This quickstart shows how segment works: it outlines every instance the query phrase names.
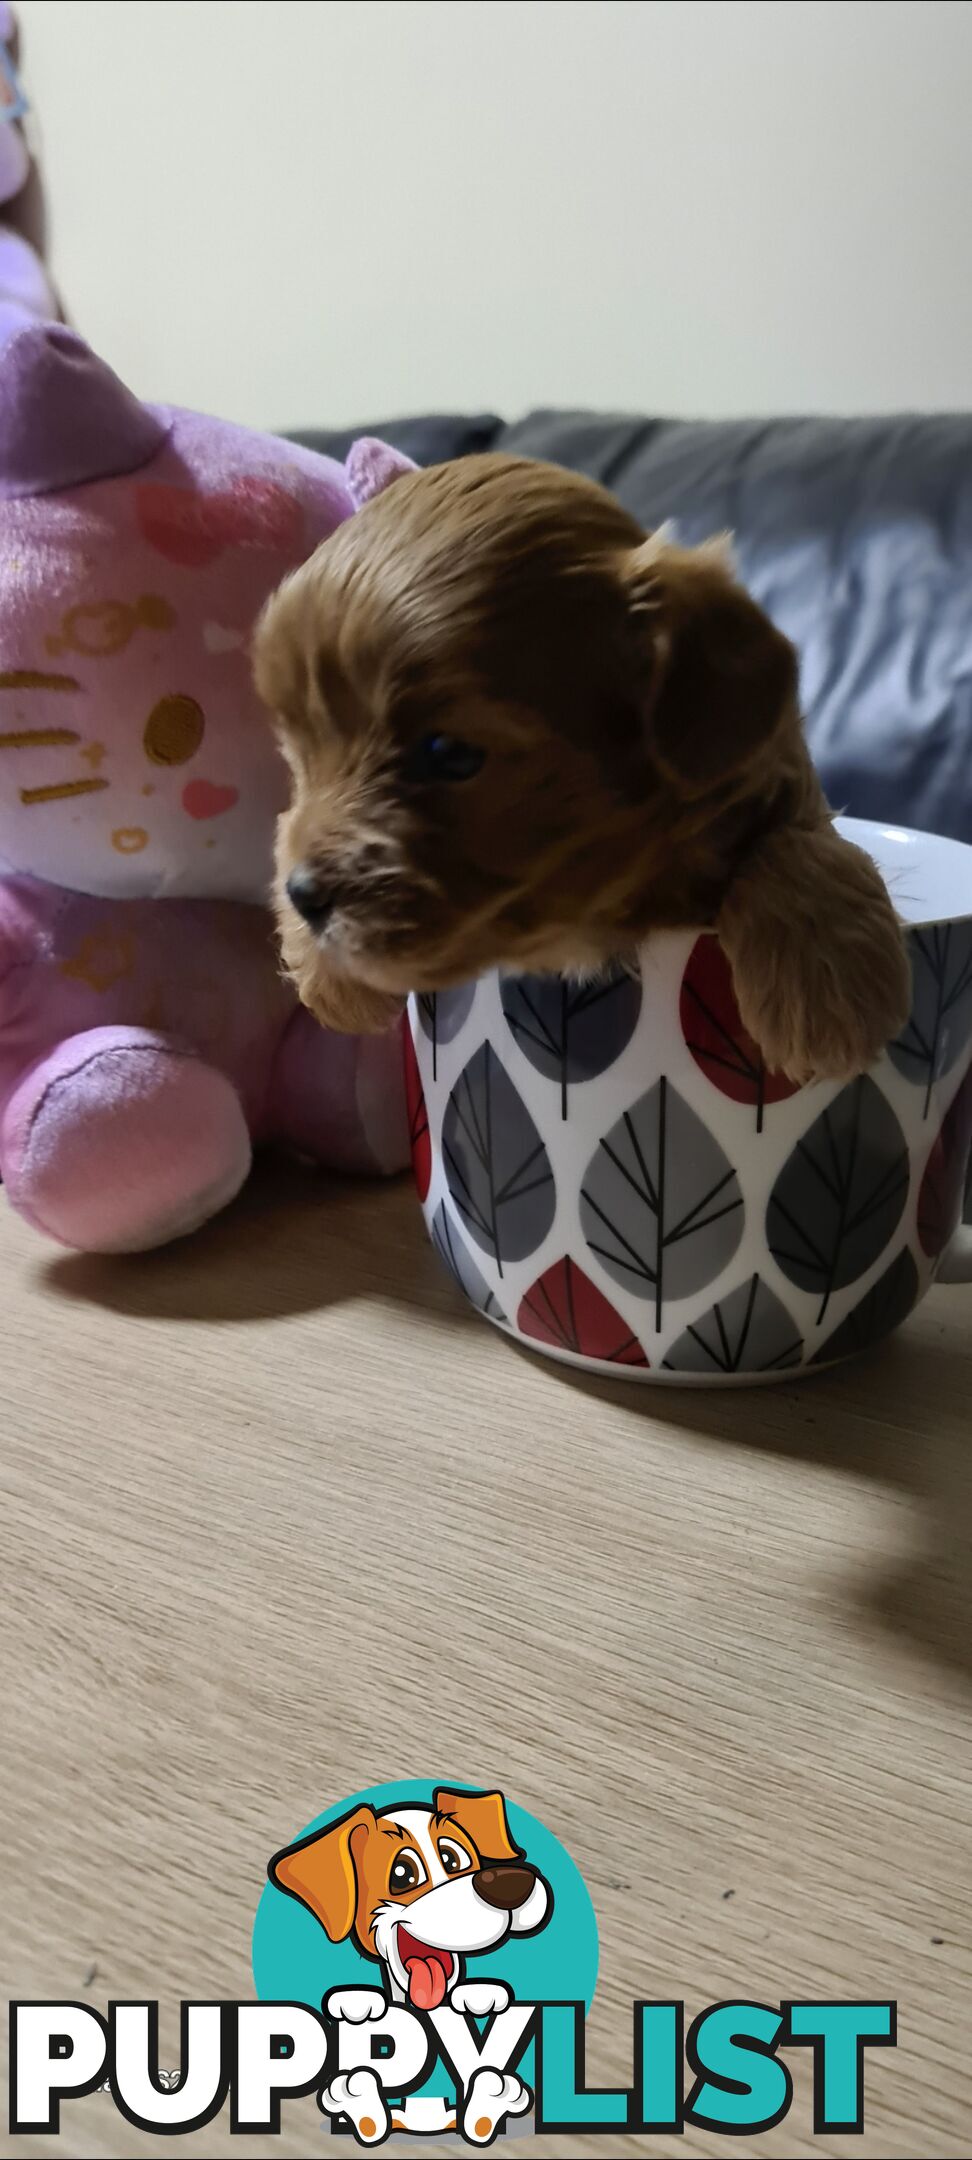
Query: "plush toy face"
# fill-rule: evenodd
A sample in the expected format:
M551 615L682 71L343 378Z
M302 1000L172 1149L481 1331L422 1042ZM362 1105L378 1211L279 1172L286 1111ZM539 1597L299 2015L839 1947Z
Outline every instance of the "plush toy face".
M141 408L73 334L39 325L0 358L0 871L20 871L86 893L119 896L173 895L263 900L270 884L274 820L286 797L286 774L250 680L249 631L267 595L355 508L342 468L327 459L220 421Z

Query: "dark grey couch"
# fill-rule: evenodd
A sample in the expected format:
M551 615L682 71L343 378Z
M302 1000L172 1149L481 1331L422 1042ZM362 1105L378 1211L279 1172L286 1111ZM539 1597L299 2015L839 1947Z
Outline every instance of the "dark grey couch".
M489 447L553 460L601 479L647 527L672 519L679 537L692 541L726 529L735 533L742 577L799 648L809 741L828 795L837 808L879 820L914 825L972 841L972 417L700 423L543 411L511 425L491 415L380 422L341 432L303 432L298 439L341 456L355 433L382 434L424 465Z

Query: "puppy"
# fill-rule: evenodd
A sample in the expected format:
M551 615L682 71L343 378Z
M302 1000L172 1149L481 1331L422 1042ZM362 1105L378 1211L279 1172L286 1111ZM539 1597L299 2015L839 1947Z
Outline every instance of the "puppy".
M382 1987L351 1985L329 1991L325 2006L334 2020L359 2025L383 2018L389 2003L431 2014L446 2005L456 2012L485 2018L507 2008L512 1997L503 1981L464 1978L465 1958L495 1949L509 1937L538 1934L551 1916L553 1892L512 1839L502 1793L438 1790L429 1805L407 1801L376 1810L367 1804L278 1852L269 1863L270 1880L314 1914L333 1943L351 1939L364 1957L377 1963ZM456 2127L456 2114L442 2101L412 2096L390 2114L376 2073L363 2069L332 2077L321 2098L326 2113L350 2118L361 2143L379 2142L390 2128L442 2134ZM516 2073L480 2068L473 2076L463 2104L463 2130L470 2143L488 2144L507 2118L529 2108L531 2093Z
M493 967L573 975L600 970L663 925L715 927L731 965L741 1016L769 1065L800 1081L845 1077L871 1062L905 1019L909 975L901 931L881 880L869 859L837 835L805 747L793 648L737 582L721 543L688 550L648 536L600 486L555 467L496 454L396 475L273 596L255 633L255 674L293 775L293 801L279 828L277 901L284 960L305 1003L332 1027L369 1030L389 1024L407 991L442 989Z

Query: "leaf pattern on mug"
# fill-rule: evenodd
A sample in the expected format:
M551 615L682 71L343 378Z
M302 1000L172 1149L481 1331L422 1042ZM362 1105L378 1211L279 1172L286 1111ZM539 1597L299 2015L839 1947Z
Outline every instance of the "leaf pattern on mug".
M811 1362L816 1365L822 1365L865 1349L890 1333L910 1314L919 1294L919 1279L914 1257L906 1247L884 1273L816 1352Z
M454 1203L474 1242L493 1257L501 1276L504 1262L523 1259L543 1242L553 1223L556 1201L553 1171L539 1130L489 1040L468 1061L450 1094L443 1121L442 1148L447 1180Z
M751 1374L784 1370L800 1364L804 1347L802 1336L787 1309L756 1272L684 1331L662 1361L666 1368L691 1373Z
M909 1017L900 1035L889 1046L888 1053L898 1071L915 1084L925 1087L924 1116L928 1115L933 1084L952 1068L967 1043L972 1025L972 921L938 924L910 930L908 940L912 972L912 1003Z
M903 1133L894 1111L874 1080L864 1074L847 1085L800 1139L777 1178L767 1208L766 1235L773 1256L787 1278L822 1298L816 1324L821 1324L833 1293L847 1286L871 1266L894 1234L904 1209L909 1183L909 1157Z
M432 1159L428 1114L412 1036L407 1023L403 1032L406 1108L414 1179L420 1202L425 1202L431 1181Z
M586 982L572 982L557 976L531 975L507 978L501 984L502 1009L515 1040L532 1065L560 1086L561 1118L567 1118L568 1084L582 1083L604 1072L620 1055L632 1037L640 1014L642 996L640 980L617 965Z
M743 1231L744 1203L735 1170L710 1131L664 1076L604 1135L586 1170L581 1191L581 1221L585 1239L608 1273L637 1295L654 1302L656 1332L661 1330L664 1301L688 1296L716 1277L736 1252Z
M933 1258L940 1257L960 1222L972 1141L972 1073L971 1069L951 1104L929 1155L918 1197L917 1226L920 1243L925 1254Z
M505 1315L456 1226L451 1220L444 1200L435 1211L431 1233L434 1246L460 1289L475 1309L493 1320L506 1324Z
M646 1367L649 1363L641 1344L604 1295L568 1255L548 1268L523 1296L516 1319L520 1332L542 1343L599 1360L630 1366Z
M766 1066L758 1046L741 1023L728 960L715 934L706 933L696 941L686 966L680 991L680 1020L684 1039L695 1061L720 1092L736 1102L755 1106L757 1133L763 1129L765 1107L793 1096L799 1084Z
M438 1050L440 1044L447 1044L454 1040L471 1010L476 991L476 983L461 984L450 990L418 994L415 1001L421 1025L432 1047L432 1061L433 1079L437 1078Z

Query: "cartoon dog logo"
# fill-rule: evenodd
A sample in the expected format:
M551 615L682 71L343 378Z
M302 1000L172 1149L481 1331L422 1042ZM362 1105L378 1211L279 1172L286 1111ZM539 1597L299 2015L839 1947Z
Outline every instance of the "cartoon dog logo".
M553 1900L549 1885L512 1840L502 1793L435 1789L430 1805L359 1805L342 1818L282 1849L269 1862L269 1880L309 1909L335 1944L351 1938L358 1950L381 1967L383 1988L345 1987L330 1992L325 2003L329 2016L358 2023L383 2016L390 2002L428 2013L443 2005L482 2018L507 2008L511 1991L500 1980L464 1978L466 1959L495 1949L509 1937L536 1934L549 1920ZM332 2080L322 2098L327 2112L348 2114L361 2142L378 2143L390 2127L437 2133L455 2127L455 2119L415 2097L389 2118L375 2074L361 2070ZM501 2119L530 2107L530 2089L514 2074L483 2070L474 2078L464 2113L480 2144L495 2135Z

